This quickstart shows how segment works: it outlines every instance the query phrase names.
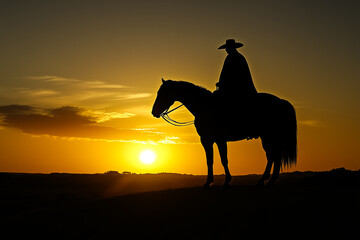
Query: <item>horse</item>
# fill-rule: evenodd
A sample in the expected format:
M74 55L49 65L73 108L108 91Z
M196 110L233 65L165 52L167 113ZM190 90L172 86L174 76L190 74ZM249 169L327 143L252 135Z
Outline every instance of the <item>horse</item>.
M152 110L152 115L157 118L161 116L177 101L182 103L195 117L194 124L205 152L208 171L204 188L209 188L214 181L213 170L213 146L215 142L218 147L221 161L225 171L225 180L223 187L228 188L232 179L228 166L227 147L227 142L249 139L260 137L265 154L266 152L267 164L264 172L257 184L259 186L272 185L278 180L280 170L284 167L290 167L297 162L297 123L295 109L288 101L267 93L259 93L247 104L219 101L212 92L204 88L189 82L184 81L162 80L162 84L159 89ZM273 165L274 166L272 175L270 180L270 173Z

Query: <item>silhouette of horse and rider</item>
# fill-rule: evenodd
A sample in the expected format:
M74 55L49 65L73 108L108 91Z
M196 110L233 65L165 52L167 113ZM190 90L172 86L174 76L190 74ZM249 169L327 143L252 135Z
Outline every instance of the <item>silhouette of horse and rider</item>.
M213 144L217 144L222 164L225 171L225 179L224 188L230 187L231 175L228 167L227 148L227 142L256 138L260 137L267 157L267 164L263 175L257 184L261 186L265 184L272 185L279 177L279 173L282 166L290 166L297 162L297 125L295 109L288 101L267 93L258 93L254 85L246 59L236 50L244 45L232 39L228 39L225 44L217 49L225 49L228 54L225 60L219 81L216 85L217 89L213 92L188 82L162 79L162 84L158 91L152 111L153 116L158 117L166 115L171 111L167 110L177 101L181 102L195 117L194 124L205 150L208 169L207 180L204 187L208 189L214 180L213 171ZM273 165L273 173L270 180L270 173Z

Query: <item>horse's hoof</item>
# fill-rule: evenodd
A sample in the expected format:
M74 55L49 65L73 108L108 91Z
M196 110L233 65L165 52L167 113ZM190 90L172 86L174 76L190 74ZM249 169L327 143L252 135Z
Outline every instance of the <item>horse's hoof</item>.
M259 180L256 185L258 187L264 187L265 185L264 180Z
M203 187L204 190L210 190L211 186L211 184L207 183L205 183Z
M278 180L271 179L267 182L266 186L269 187L274 186L276 181Z
M225 184L230 184L231 180L232 182L232 177L230 176L226 176L225 181L224 185Z
M225 182L222 186L222 190L228 190L230 188L230 184L227 182Z

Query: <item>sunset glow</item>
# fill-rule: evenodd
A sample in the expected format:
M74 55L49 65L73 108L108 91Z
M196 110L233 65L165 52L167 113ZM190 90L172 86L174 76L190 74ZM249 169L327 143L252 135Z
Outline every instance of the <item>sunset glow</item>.
M205 153L194 126L174 127L162 119L153 117L151 111L162 78L188 81L214 92L227 52L216 49L231 37L244 44L238 51L246 58L256 89L260 92L270 93L289 101L295 107L298 123L298 164L289 171L326 170L341 167L358 171L360 167L359 134L360 111L359 30L359 1L281 1L150 1L5 1L0 7L0 18L3 26L0 43L0 172L68 172L95 173L113 170L138 173L151 172L170 172L194 174L207 174ZM260 139L228 143L228 157L231 174L244 174L263 173L266 160ZM185 106L169 114L173 119L181 122L195 119ZM214 174L224 174L223 168L215 145ZM221 111L220 116L226 119L234 119L230 111ZM234 106L231 111L239 111L240 107Z

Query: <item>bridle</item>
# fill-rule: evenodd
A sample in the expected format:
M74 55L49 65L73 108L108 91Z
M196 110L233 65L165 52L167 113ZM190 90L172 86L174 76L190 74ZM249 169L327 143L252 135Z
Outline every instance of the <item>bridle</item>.
M185 106L182 104L176 107L171 110L167 109L160 115L164 120L172 125L181 127L185 126L189 126L193 124L194 124L194 120L185 122L179 122L171 118L168 114L174 111L183 106Z

